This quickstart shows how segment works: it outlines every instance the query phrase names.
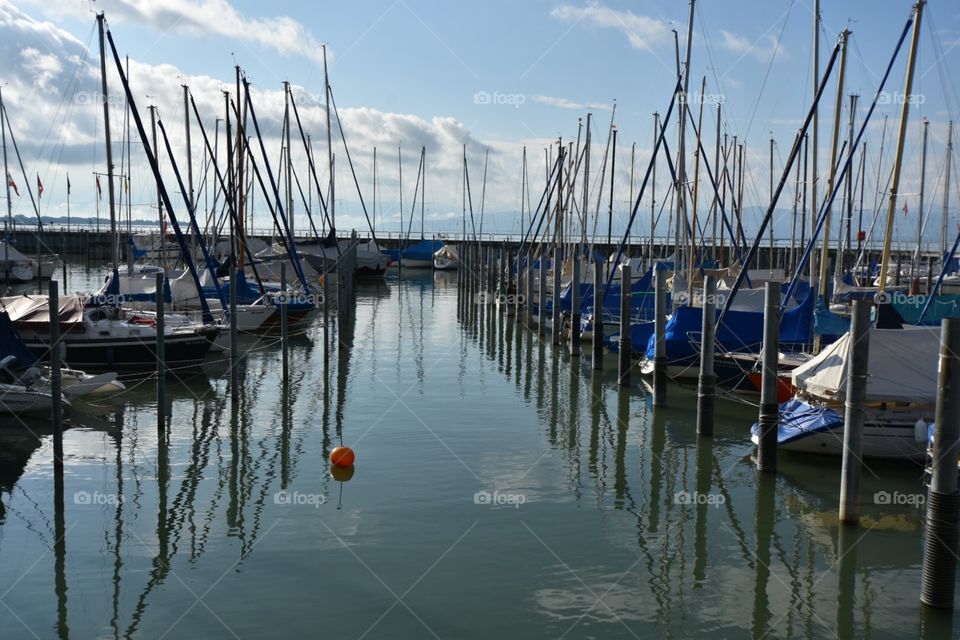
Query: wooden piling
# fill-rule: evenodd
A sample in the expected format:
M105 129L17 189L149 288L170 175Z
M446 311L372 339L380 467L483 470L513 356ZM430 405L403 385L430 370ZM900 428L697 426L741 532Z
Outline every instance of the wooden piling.
M759 426L760 430L758 460L759 471L775 472L777 467L777 455L779 412L777 397L780 311L780 283L768 282L765 285L765 304L762 361L762 378L761 399L759 411Z
M604 271L601 264L591 259L594 272L593 283L593 300L592 333L592 349L591 358L593 370L599 371L603 370L603 305Z
M49 286L48 310L50 319L50 375L52 404L53 438L53 447L54 465L62 470L63 462L63 414L61 384L61 346L60 335L58 283L51 279Z
M571 312L569 346L569 352L572 358L571 363L574 368L579 367L580 345L580 330L581 320L580 297L581 263L579 256L575 256L573 261L572 270L571 297Z
M933 449L933 468L927 497L924 548L921 582L921 601L930 607L948 609L953 607L957 564L958 521L960 517L960 494L957 489L958 467L957 463L960 452L960 354L960 319L947 319L942 321L937 400Z
M843 522L853 524L859 520L859 493L862 465L862 448L868 367L870 328L870 304L864 300L854 300L851 317L850 339L852 343L849 353L847 388L844 422L844 442L840 496L839 519Z
M165 398L165 378L166 374L165 351L165 298L164 294L165 286L165 274L162 270L156 274L156 357L157 361L156 368L157 379L156 386L158 428L162 434L165 422L166 403Z
M629 262L626 262L620 266L621 274L620 324L620 339L618 365L618 380L620 386L629 386L631 377L632 342L630 333L631 329L631 269Z
M697 424L697 434L703 437L712 437L714 430L714 417L716 393L716 377L714 367L715 337L716 329L716 279L712 276L706 274L704 284L702 310L701 355L698 385Z

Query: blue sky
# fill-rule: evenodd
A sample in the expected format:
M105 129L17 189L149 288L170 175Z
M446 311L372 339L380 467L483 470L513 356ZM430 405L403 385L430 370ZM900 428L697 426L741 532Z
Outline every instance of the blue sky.
M0 0L7 9L6 30L15 30L24 15L87 44L94 22L90 7L105 9L121 52L144 66L143 74L180 75L197 90L231 80L234 58L264 94L265 114L281 106L280 82L286 79L318 97L322 95L321 41L329 44L331 81L345 128L362 181L369 181L371 147L377 143L382 158L404 144L404 194L410 198L420 143L428 146L428 216L437 228L460 216L459 146L469 144L472 188L478 193L485 147L492 149L486 208L491 215L518 209L520 148L529 146L534 201L543 183L543 147L555 137L575 138L578 118L594 113L593 169L600 168L612 104L616 99L620 149L617 160L618 218L625 207L630 143L637 142L640 168L651 144L652 112L665 110L674 81L673 28L679 32L682 56L689 8L686 2L606 2L547 1L458 3L407 0L348 3L251 2L235 0L170 0L155 6L142 0L111 0L94 4L75 0L29 1L13 5ZM707 76L707 93L723 103L725 131L748 141L748 204L763 205L767 196L769 136L777 140L777 171L811 98L812 1L750 2L706 0L697 3L692 54L691 91ZM954 3L934 0L926 5L915 89L924 99L912 111L902 192L918 191L920 120L931 120L928 181L942 162L947 120L957 115L960 60L960 9ZM822 61L845 26L852 30L846 92L871 96L911 7L910 1L823 2ZM11 117L23 124L22 138L42 131L25 113L34 100L63 101L70 75L62 67L56 92L28 91L37 74L25 74L7 99ZM53 161L52 145L34 161L53 178L59 170L90 174L104 153L59 169ZM34 46L24 37L0 61L0 78L23 73L22 48ZM396 180L390 165L380 167L382 208L396 215ZM821 115L821 165L825 164L835 87L832 82ZM889 115L888 150L898 107L890 103L880 108L867 147L879 148L882 115ZM356 214L357 205L338 162L339 209ZM74 179L75 205L93 205L93 188ZM150 96L178 123L177 95ZM902 92L906 55L896 65L889 90ZM322 140L322 109L308 113L308 127ZM509 216L493 224L502 231L515 224ZM715 114L708 108L704 119L712 123ZM208 96L211 111L220 96ZM887 171L893 154L885 153Z

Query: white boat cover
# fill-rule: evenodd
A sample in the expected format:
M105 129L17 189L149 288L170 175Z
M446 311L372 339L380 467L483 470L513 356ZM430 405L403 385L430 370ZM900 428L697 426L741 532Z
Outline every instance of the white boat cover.
M925 327L900 329L871 329L870 336L867 389L867 401L934 403L936 399L940 333L939 328ZM848 374L848 360L852 343L849 331L808 362L796 368L792 373L792 382L797 389L822 399L841 402L845 400Z

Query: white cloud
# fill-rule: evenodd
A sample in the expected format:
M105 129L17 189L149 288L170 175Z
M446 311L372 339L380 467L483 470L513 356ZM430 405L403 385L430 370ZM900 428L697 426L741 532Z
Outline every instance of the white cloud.
M530 99L534 102L565 109L580 110L611 110L611 106L604 103L582 103L570 100L566 98L556 97L541 95L533 95Z
M146 24L163 32L172 31L203 37L213 34L272 49L283 55L298 55L316 61L322 60L321 42L302 24L288 16L252 17L242 14L227 0L98 0L96 8L105 12L108 21L116 23L131 22ZM86 3L69 0L27 0L35 3L48 15L90 17Z
M616 29L626 35L631 46L640 49L650 49L652 45L661 43L669 40L671 29L667 23L657 19L636 14L628 10L622 11L612 9L600 3L591 3L584 6L560 5L551 10L551 17L566 22L577 23L582 22L596 27Z
M787 53L778 39L770 35L763 36L755 41L751 41L747 38L725 30L721 30L722 39L721 46L732 52L745 55L749 54L761 61L768 61L775 55L781 60L787 58Z

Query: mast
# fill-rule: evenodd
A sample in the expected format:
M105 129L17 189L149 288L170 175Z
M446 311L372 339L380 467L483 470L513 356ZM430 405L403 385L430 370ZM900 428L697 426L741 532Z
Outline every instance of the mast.
M800 178L801 164L799 161L796 166L794 183L795 183L792 212L791 238L789 254L789 265L788 263L790 277L792 278L795 266L796 252L797 245L796 241L797 219L798 205L800 198ZM800 137L800 133L798 132L793 145L797 145L801 144Z
M295 237L294 230L293 199L292 166L290 131L290 85L288 81L283 81L285 102L284 119L284 133L286 148L285 164L284 169L285 173L287 218L291 237Z
M923 124L920 182L919 205L916 245L911 266L911 287L914 280L918 275L921 257L922 236L924 224L925 200L925 186L927 153L928 133L929 121L924 117Z
M422 178L421 181L421 241L425 240L424 231L425 205L426 172L425 146L422 146L421 159Z
M9 252L10 234L12 223L12 204L10 192L10 185L11 179L8 167L8 161L6 141L6 121L4 107L2 99L2 87L0 87L0 138L2 138L2 151L4 167L4 180L6 192L7 208L7 217L5 221L4 248L4 259L5 279L9 280L10 265L9 258ZM102 57L102 31L101 33L101 59Z
M466 146L464 143L462 147L463 152L462 175L462 241L463 245L466 245L466 208L467 186L466 154Z
M943 202L942 209L942 223L940 253L942 257L946 254L946 243L948 228L949 197L951 173L951 162L953 145L952 141L953 121L951 120L948 125L948 134L946 150L945 171L945 181Z
M694 286L693 282L696 265L697 219L699 172L700 172L701 156L700 152L701 144L703 109L703 97L706 85L706 75L702 81L698 113L697 132L697 141L695 147L695 161L691 214L692 212L692 220L690 238L690 257L688 265L687 291L689 300L693 299ZM689 100L680 107L689 114Z
M521 193L520 230L521 238L523 237L525 228L524 223L524 211L526 191L527 165L526 147L525 144L523 148L522 159L521 184Z
M590 171L591 130L592 114L588 112L587 115L586 129L584 141L584 166L582 198L583 202L582 209L582 225L581 242L586 245L586 233L588 210L588 199ZM571 181L571 190L573 183L574 177ZM573 160L571 153L571 161Z
M376 210L377 188L377 150L375 145L373 151L373 187L372 210L373 227L375 232L376 224Z
M245 239L245 226L246 192L244 180L244 168L246 164L245 140L247 106L246 101L242 101L242 122L239 103L238 107L235 158L237 176L233 188L234 204L237 212L238 226L235 230L237 249L237 268L243 270L246 253L244 249ZM241 70L239 65L235 65L235 77L236 93L239 102L241 96L240 82ZM227 139L228 148L232 143L228 132ZM227 107L229 111L229 100Z
M838 251L842 245L843 253L843 259L837 261L837 265L835 270L838 274L845 270L849 259L849 254L852 247L852 226L854 191L855 183L854 179L853 164L847 174L846 184L847 190L846 194L847 202L847 207L845 240L842 244L838 242ZM859 95L855 94L849 95L850 101L848 144L852 146L854 138L854 129L856 109Z
M191 143L190 119L188 107L188 87L185 83L183 86L185 135L187 162L187 176L188 198L191 217L195 215L195 197L193 175ZM192 242L192 248L194 255L196 255L197 245L197 237L193 233ZM128 203L130 199L130 195L128 191Z
M773 206L774 190L774 147L775 141L772 135L769 141L769 183L770 205ZM768 258L770 265L770 274L772 279L774 266L774 236L773 229L774 225L770 223L769 238L769 247L770 253Z
M234 208L237 213L237 221L242 224L242 220L239 212L236 208L235 196L234 167L234 149L232 141L229 92L225 91L223 93L225 104L225 137L227 156L227 192L224 197ZM234 216L229 216L230 232L230 247L231 257L234 258L234 265L237 257L235 249L236 245L236 231L234 221Z
M612 221L613 213L614 191L614 184L615 170L617 129L615 125L611 128L613 137L611 153L611 165L609 191L608 226L607 242L608 246L612 246Z
M714 261L718 258L716 253L717 243L719 199L718 191L714 190L713 202L711 212L712 231L711 256ZM720 179L720 151L721 125L721 105L718 100L717 105L716 133L715 144L714 171Z
M695 0L690 0L690 7L686 38L685 59L683 69L683 101L678 109L680 121L678 151L678 196L676 222L677 230L677 242L676 250L678 254L680 250L679 242L681 230L686 231L687 211L686 190L687 192L686 154L685 143L687 114L689 110L689 84L692 47L692 36L695 11ZM694 258L693 249L688 257L688 265L692 265ZM683 218L683 224L681 224L681 214Z
M132 234L132 194L130 184L132 173L131 131L130 130L130 107L129 102L126 102L126 148L127 164L126 178L127 194L127 230L128 236ZM130 78L129 67L129 56L126 56L126 74L128 79ZM132 265L132 258L130 262Z
M636 144L634 141L631 146L631 159L629 185L629 199L627 205L631 213L634 205L635 157L635 148ZM632 229L627 231L632 239Z
M329 193L328 202L331 224L335 228L335 190L334 167L332 144L332 136L330 106L330 89L327 65L326 48L325 43L322 48L323 55L325 93L325 103L328 157L329 181ZM402 216L402 181L401 183L401 218ZM402 232L402 218L401 220L401 234ZM399 146L398 148L398 159L399 157Z
M836 172L841 112L842 112L847 50L847 43L850 31L845 28L840 35L841 53L836 96L830 160L826 194L832 193L836 176ZM828 289L828 274L832 209L832 203L827 207L823 229L823 242L820 254L818 296L826 297ZM819 353L819 339L815 337L814 351Z
M108 191L111 233L111 238L115 239L117 234L113 169L113 161L110 128L109 107L106 68L104 28L105 17L102 12L97 15L101 68L101 84L104 121L104 131L105 135ZM118 275L118 258L116 241L111 241L111 266L115 282ZM8 217L9 213L9 196L8 198Z
M815 227L819 211L818 190L818 176L819 102L814 104L812 123L811 186L811 224ZM814 4L813 55L812 73L814 92L819 82L820 14L820 0L815 0ZM811 287L815 281L815 262L810 260L810 281ZM813 227L810 234L814 233Z
M650 187L651 185L651 209L648 256L651 268L653 267L654 255L654 238L656 222L656 156L652 160ZM658 138L660 133L659 120L659 113L655 111L653 115L654 125L654 143Z
M402 267L403 235L404 228L403 225L403 204L402 195L403 191L402 170L402 143L398 145L398 169L399 191L399 222L400 228L398 256L398 262Z
M879 278L879 293L885 293L887 283L887 273L890 261L890 253L901 171L903 154L909 111L916 58L919 42L922 12L926 0L918 0L915 6L916 17L914 22L904 90L904 98L902 102L898 135L898 140L894 163L887 215Z
M160 256L161 270L166 273L167 258L166 257L166 240L163 205L162 196L160 192L160 188L158 183L157 190L158 219L160 226ZM149 105L151 119L152 135L152 143L153 149L157 150L156 105ZM157 154L157 162L159 165L159 154ZM111 212L113 208L113 204L111 201Z

